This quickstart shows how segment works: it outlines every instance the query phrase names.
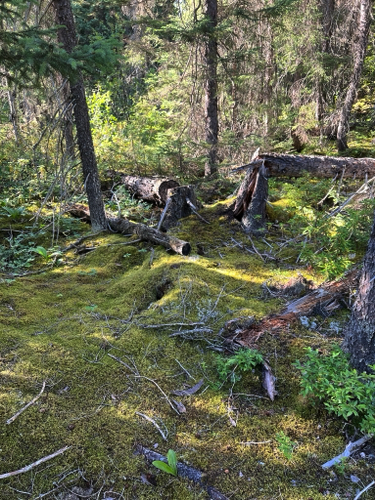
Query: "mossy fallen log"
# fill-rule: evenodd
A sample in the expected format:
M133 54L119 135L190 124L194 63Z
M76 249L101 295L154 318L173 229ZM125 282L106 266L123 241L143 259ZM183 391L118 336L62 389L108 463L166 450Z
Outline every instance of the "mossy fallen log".
M123 218L107 218L108 228L113 232L124 234L135 234L142 240L151 242L158 245L161 245L168 249L171 249L177 253L185 256L190 254L191 246L188 242L167 234L155 229L142 224L135 223ZM65 212L86 222L90 223L90 213L87 206L79 204L75 204L68 208Z

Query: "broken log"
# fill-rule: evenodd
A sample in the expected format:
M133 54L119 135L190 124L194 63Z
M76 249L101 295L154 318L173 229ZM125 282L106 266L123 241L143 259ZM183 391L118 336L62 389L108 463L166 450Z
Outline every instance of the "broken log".
M143 224L134 223L122 218L107 218L109 229L113 232L124 234L134 234L144 241L149 241L155 244L164 246L165 248L174 250L177 253L185 256L189 254L191 250L191 245L187 242L147 226ZM79 218L85 222L90 222L90 213L88 207L80 204L75 204L65 210L65 212L70 214L75 217Z
M193 187L189 185L187 186L180 186L169 189L167 194L168 206L164 220L161 226L162 230L166 230L177 225L178 221L183 218L190 216L193 212L191 204L196 207L199 205Z
M164 246L165 248L174 250L177 253L185 256L190 254L191 249L191 245L187 242L166 234L153 228L151 228L143 224L137 224L121 218L112 218L107 220L111 230L123 234L135 234L142 240L151 242L155 244Z
M179 186L178 182L174 180L166 178L151 178L126 175L121 175L120 177L121 181L132 195L136 197L160 206L164 206L168 197L168 190Z
M341 175L345 178L363 179L375 176L375 159L371 158L330 157L326 156L302 155L294 155L271 153L263 153L258 155L256 161L263 160L268 172L268 176L279 177L299 177L303 175L307 172L313 177L326 178L334 178L337 174Z
M198 470L192 467L186 465L180 462L177 462L177 468L178 476L187 478L203 487L207 492L212 500L228 500L228 498L215 488L208 485L203 482L204 474ZM149 462L156 461L161 461L167 463L167 458L163 455L142 446L138 445L135 452L137 454L143 455Z
M264 166L264 161L253 161L254 166L249 168L240 187L233 210L234 217L241 221L246 233L258 236L265 233L266 225L266 203L268 195L268 181L266 175L266 170Z
M261 321L241 330L237 330L227 337L229 342L235 342L245 347L249 347L253 348L255 344L264 332L276 333L277 331L286 327L303 316L320 315L327 317L335 310L347 304L346 299L358 285L359 275L359 270L353 270L340 280L324 284L306 295L289 303L281 313L267 317Z

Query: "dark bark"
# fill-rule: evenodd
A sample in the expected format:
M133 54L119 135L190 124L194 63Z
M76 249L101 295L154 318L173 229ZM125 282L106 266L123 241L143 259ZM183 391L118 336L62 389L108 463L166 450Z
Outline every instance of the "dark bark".
M220 492L214 488L204 483L204 474L200 471L190 466L188 466L178 461L177 466L178 476L187 478L192 481L202 486L206 490L209 495L209 498L213 500L227 500L227 497ZM139 454L144 455L148 461L152 462L157 460L167 462L167 458L164 456L154 451L144 447L139 444L136 448L136 453Z
M256 163L259 159L264 160L269 176L278 177L299 177L303 175L307 172L313 177L326 178L332 178L339 174L346 178L365 179L367 175L369 179L375 175L375 159L371 158L353 158L303 155L294 155L271 153L261 153L255 161L255 165L260 163ZM252 163L247 166L252 166Z
M192 186L181 186L175 188L169 189L168 192L169 205L163 223L161 227L166 230L177 225L178 221L183 218L190 216L192 213L192 208L187 199L196 207L200 206L196 198L194 190Z
M239 344L246 347L253 347L261 336L266 332L275 333L281 328L286 328L290 324L296 321L303 316L319 315L328 316L337 309L344 306L347 302L348 297L357 286L358 282L358 271L354 270L338 281L325 284L300 298L292 301L287 306L281 313L267 317L258 323L253 323L248 327L229 332L228 338L228 342L234 341ZM374 325L373 330L375 333L375 307L373 306L372 310L374 314L372 324ZM375 232L374 234L374 256L375 254ZM375 306L375 294L372 298ZM275 296L283 297L281 293ZM373 270L373 275L375 275L375 266Z
M349 121L351 110L356 98L362 72L368 39L371 19L371 8L372 4L371 0L355 0L354 4L354 8L358 9L358 19L357 40L354 45L353 56L353 68L352 73L344 102L340 111L337 133L337 147L339 152L344 150L348 147L347 142L347 134L349 130Z
M165 248L174 250L177 253L185 256L189 254L191 250L191 245L187 242L161 232L156 229L140 224L133 223L125 219L117 218L115 219L108 219L108 223L113 231L124 234L134 234L144 241L149 241L155 244L164 246Z
M189 243L172 236L170 236L156 229L140 224L134 223L122 218L108 218L107 221L109 227L113 232L117 232L123 234L134 234L144 241L149 241L155 244L164 246L165 248L174 250L177 253L184 255L188 255L191 250L191 246ZM84 222L90 223L91 218L89 209L85 206L80 204L75 204L66 209L66 213L68 213Z
M83 172L84 182L90 209L92 230L96 232L107 229L107 224L102 197L99 176L91 132L89 116L82 76L79 74L76 80L71 82L71 92L74 108L74 115L77 132L77 137ZM67 52L71 53L76 45L76 34L74 20L70 0L53 0L53 4L56 24L64 26L58 30L58 40Z
M359 284L357 297L352 309L350 318L345 328L344 333L345 338L343 347L350 355L350 359L353 366L360 372L369 371L369 365L375 365L375 220L374 222L367 252L365 258Z
M266 170L262 162L257 161L253 164L260 164L247 172L245 178L240 187L235 206L233 210L233 215L242 222L245 232L251 234L259 235L264 233L266 220L266 202L268 195L268 182L266 176Z
M218 133L219 129L218 122L217 89L217 45L215 29L217 25L217 0L205 0L204 5L204 12L207 24L207 38L205 43L204 60L206 73L205 82L205 119L206 141L209 147L208 157L205 166L205 176L211 176L217 169L217 153Z
M133 196L158 205L160 206L164 206L168 197L168 189L179 187L179 183L171 179L163 178L150 178L126 175L121 175L121 181Z

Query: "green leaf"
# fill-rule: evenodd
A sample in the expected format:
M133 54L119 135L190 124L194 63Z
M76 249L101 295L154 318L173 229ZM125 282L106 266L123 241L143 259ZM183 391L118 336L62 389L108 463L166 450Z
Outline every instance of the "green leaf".
M48 254L47 250L43 247L41 246L35 247L37 248L31 249L46 259L48 259Z
M172 475L177 476L177 471L172 469L169 465L161 461L153 461L152 464L157 468L167 473Z
M175 471L175 475L177 476L177 459L175 451L171 449L168 450L167 457L169 466Z

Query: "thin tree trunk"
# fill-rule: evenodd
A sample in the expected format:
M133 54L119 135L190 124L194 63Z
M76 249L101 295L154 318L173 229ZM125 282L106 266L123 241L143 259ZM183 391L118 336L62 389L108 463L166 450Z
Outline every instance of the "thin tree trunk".
M16 104L16 91L15 89L13 90L9 88L7 91L8 102L9 108L9 118L11 122L13 127L13 131L16 143L19 144L20 140L18 126L18 120ZM8 78L7 81L7 85L9 86Z
M218 123L217 88L217 46L216 35L214 31L217 25L217 0L205 0L204 9L207 22L207 38L205 46L205 50L204 59L206 68L205 93L205 119L206 141L209 147L208 157L205 166L205 176L211 176L217 169L217 154L218 132L219 128Z
M356 300L353 306L350 319L345 328L344 333L345 338L343 347L350 355L350 359L353 366L360 372L369 371L369 365L375 365L375 220L365 257Z
M360 80L362 73L368 39L371 16L371 0L357 0L358 8L359 12L358 19L357 41L354 48L354 66L344 102L340 111L337 133L337 148L339 152L344 150L348 147L347 142L347 134L349 130L349 121L351 110L356 98Z
M92 231L98 231L107 229L107 222L105 214L96 159L91 132L89 116L82 76L79 74L77 79L71 82L71 94L74 106L74 113L78 143L82 165L85 186L91 217ZM64 26L58 30L58 39L68 53L71 53L76 45L76 34L74 20L70 0L53 0L52 4L54 9L56 24Z

